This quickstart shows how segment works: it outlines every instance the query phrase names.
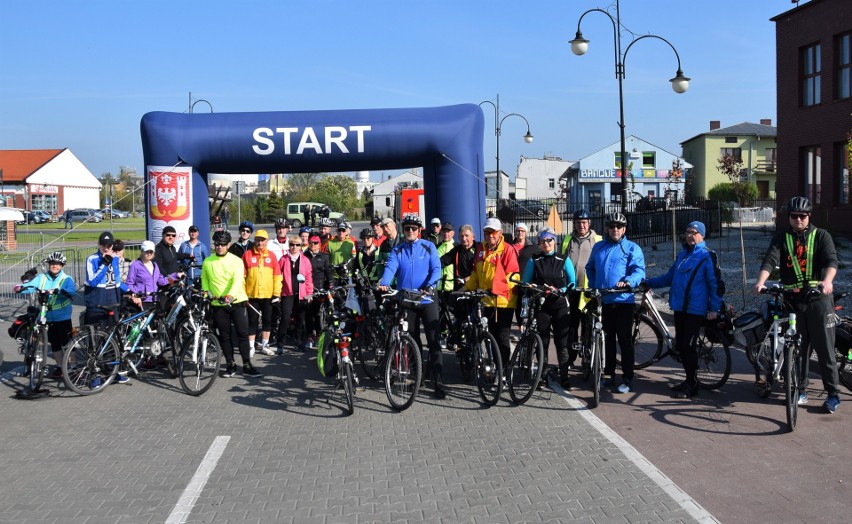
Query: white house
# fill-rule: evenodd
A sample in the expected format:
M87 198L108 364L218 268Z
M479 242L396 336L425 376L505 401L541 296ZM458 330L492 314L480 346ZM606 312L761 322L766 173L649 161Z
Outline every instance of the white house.
M373 194L374 214L378 216L390 216L393 208L393 199L395 190L400 183L417 183L419 187L423 187L423 177L414 172L408 171L398 176L379 183L373 186ZM390 198L391 205L387 206L387 198Z
M10 207L17 207L28 210L41 210L51 213L63 213L66 209L85 208L99 209L101 183L81 161L68 148L60 149L26 150L0 150L0 168L2 179L0 206L4 203Z
M522 199L527 198L531 199L558 198L562 197L562 190L560 186L560 180L576 162L563 160L559 157L551 156L545 156L541 158L529 158L521 156L515 183L516 189L516 198ZM524 195L519 194L518 188L525 188Z

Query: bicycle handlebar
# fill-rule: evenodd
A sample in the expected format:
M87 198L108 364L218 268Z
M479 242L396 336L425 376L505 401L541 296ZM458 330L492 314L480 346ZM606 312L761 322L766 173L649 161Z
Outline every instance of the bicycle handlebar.
M786 294L792 294L794 290L786 288L782 284L774 283L764 287L760 292L760 294L769 294L774 296L778 296ZM823 294L823 285L819 284L814 288L803 288L806 292L806 297L810 298L819 296Z

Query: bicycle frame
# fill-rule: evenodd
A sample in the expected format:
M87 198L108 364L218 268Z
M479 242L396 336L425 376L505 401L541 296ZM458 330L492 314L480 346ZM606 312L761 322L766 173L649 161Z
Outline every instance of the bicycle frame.
M670 354L675 354L674 337L669 329L653 299L654 295L652 289L647 289L642 292L642 298L640 303L634 312L634 324L638 322L639 317L644 311L660 330L663 336L664 350L659 357L652 360L652 364L661 360Z

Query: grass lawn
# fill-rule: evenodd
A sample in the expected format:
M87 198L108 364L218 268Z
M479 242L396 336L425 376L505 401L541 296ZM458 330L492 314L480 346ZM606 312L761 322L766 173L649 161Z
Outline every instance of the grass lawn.
M20 225L16 227L16 233L19 243L38 243L42 236L47 242L61 236L68 243L90 243L95 245L100 234L105 231L112 231L117 238L127 241L139 242L146 239L145 218L126 218L124 219L106 220L99 223L74 223L74 230L64 229L64 222L27 225Z

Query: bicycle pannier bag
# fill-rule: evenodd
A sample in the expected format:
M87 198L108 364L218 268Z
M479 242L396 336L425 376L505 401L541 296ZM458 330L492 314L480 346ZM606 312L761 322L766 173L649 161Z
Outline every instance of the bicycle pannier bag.
M749 312L737 318L733 321L734 331L734 340L738 345L747 347L756 345L763 341L766 331L763 319L761 314L757 312Z
M325 377L333 377L337 372L337 352L335 351L333 339L325 332L320 335L317 346L317 362L320 373Z

